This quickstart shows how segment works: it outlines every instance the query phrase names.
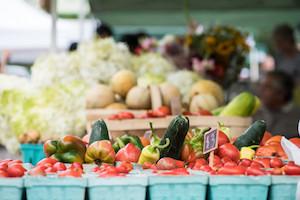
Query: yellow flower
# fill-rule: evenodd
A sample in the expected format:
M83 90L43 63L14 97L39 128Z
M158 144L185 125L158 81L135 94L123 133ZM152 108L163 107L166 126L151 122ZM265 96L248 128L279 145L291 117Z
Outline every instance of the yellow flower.
M185 43L188 47L189 46L192 44L193 40L193 39L192 35L187 35L185 38Z
M234 46L231 41L225 41L221 43L217 46L216 51L216 53L222 56L227 56L231 54L234 50L235 49Z
M210 46L212 46L216 44L216 38L212 36L207 36L205 39L206 44Z

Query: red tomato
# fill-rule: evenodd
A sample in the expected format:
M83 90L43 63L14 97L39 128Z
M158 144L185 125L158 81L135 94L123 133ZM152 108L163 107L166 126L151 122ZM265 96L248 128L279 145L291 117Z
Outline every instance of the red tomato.
M263 168L265 167L260 163L255 161L252 161L251 165L250 166L250 167Z
M260 143L260 146L264 146L267 140L269 140L272 136L273 135L269 132L267 130L264 134L264 135Z
M248 167L246 171L246 175L255 176L262 176L267 174L260 168L254 167L253 167Z
M9 166L7 170L7 174L8 173L10 177L22 177L24 174L26 170L20 163L14 163L10 165Z
M217 174L220 175L244 175L246 171L246 168L245 168L241 166L237 166L233 167L223 167L219 169Z
M270 158L255 158L254 161L259 163L265 168L270 168Z
M129 162L128 162L124 161L126 162L121 162L121 164L117 167L115 168L117 168L117 172L122 173L129 173L132 169L133 171L133 165Z
M232 144L230 143L226 143L219 147L218 151L218 155L222 158L224 157L228 157L233 161L237 162L238 161L240 157L240 153L238 149Z
M171 113L170 108L167 106L162 106L157 109L155 110L165 115L170 115Z
M70 169L79 169L83 170L83 165L81 163L75 162L71 164Z
M300 147L300 138L299 137L295 137L288 140L295 144L299 149Z
M56 173L57 172L56 168L53 167L49 167L45 169L45 171L47 174Z
M234 162L228 157L223 157L221 160L223 164L227 163L228 162Z
M268 139L265 143L265 145L280 144L282 137L281 135L278 135L274 136Z
M9 175L7 171L3 170L0 169L0 178L10 177L9 176Z
M148 162L145 162L142 166L143 169L153 169L153 170L157 169L156 165Z
M283 167L283 170L286 175L300 175L300 166L296 165L292 163L289 163Z
M252 161L252 160L247 159L243 159L241 160L240 160L238 165L240 166L249 167L251 165Z
M200 168L201 167L209 164L208 163L204 158L199 158L201 159L196 159L196 160L193 167L192 168L196 170L199 170Z
M13 161L9 161L8 164L13 164L17 163L21 164L24 163L20 160L11 160Z
M51 158L45 158L43 159L37 163L37 165L41 165L50 164L51 166L55 164L57 162L59 162L55 159Z
M203 165L198 169L205 172L210 172L215 171L208 165Z
M271 172L272 175L282 175L283 174L283 170L280 168L273 168Z
M67 169L64 163L58 162L54 164L53 167L56 171L63 171Z
M279 168L283 167L284 164L280 158L273 158L270 160L270 164L271 168Z
M67 170L59 172L58 171L58 176L61 177L81 177L82 175L82 171L77 169L71 170L72 169L67 169Z
M110 120L118 120L119 118L118 114L114 114L110 116L107 118Z
M118 119L134 119L135 117L133 113L129 112L121 112L119 113L118 114Z
M1 160L0 163L4 163L8 164L10 162L14 160L11 159L3 159L5 160Z
M218 131L218 146L221 146L222 145L230 142L229 138L227 136L223 131L219 130Z
M215 168L219 168L223 166L223 164L219 156L215 155L214 154L213 167Z
M211 112L207 110L201 109L200 111L199 109L199 113L198 111L199 115L204 116L212 116L212 113Z
M162 158L158 161L156 165L159 170L169 170L177 168L184 168L184 164L185 165L183 161L180 161L169 157L165 157L163 158Z
M87 134L83 136L82 140L85 144L89 144L89 141L91 134Z
M237 165L235 162L231 161L227 162L224 164L224 167L236 167Z
M0 170L7 170L8 166L8 164L6 163L0 163Z
M45 170L41 168L43 167L40 166L38 166L34 168L29 171L28 174L32 176L46 176Z

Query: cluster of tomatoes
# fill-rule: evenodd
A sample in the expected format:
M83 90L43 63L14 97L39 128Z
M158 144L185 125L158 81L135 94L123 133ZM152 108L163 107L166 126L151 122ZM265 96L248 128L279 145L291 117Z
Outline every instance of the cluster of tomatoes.
M67 167L64 163L58 162L57 160L50 158L45 158L38 162L36 166L29 171L28 174L32 176L45 176L48 174L56 174L60 177L82 177L83 172L83 168L82 164L75 162L71 164L71 165Z
M171 114L170 108L166 106L162 106L154 110L150 110L139 116L135 116L133 113L129 112L126 111L111 115L108 119L113 120L118 120L131 119L138 118L142 119L147 118L160 118L165 117Z
M23 167L23 164L21 160L15 160L8 159L0 161L0 177L4 178L9 177L23 177L27 170Z
M133 170L133 164L132 166L131 162L123 161L117 166L115 166L108 164L103 163L101 166L94 167L92 171L96 173L99 177L108 177L123 176L127 175L129 172Z

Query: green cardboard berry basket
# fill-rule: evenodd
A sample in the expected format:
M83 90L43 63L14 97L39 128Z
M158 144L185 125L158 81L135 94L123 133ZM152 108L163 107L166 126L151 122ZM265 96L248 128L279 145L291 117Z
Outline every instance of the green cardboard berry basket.
M206 200L206 193L208 178L206 175L191 175L181 176L169 175L165 176L157 175L151 175L147 177L149 178L148 182L148 198L151 200L175 200L173 199L180 200Z
M300 180L300 176L272 176L272 184L270 188L269 196L269 200L295 200L296 198L297 185Z
M59 177L55 176L51 177L33 177L27 176L25 179L25 185L27 197L27 200L85 200L85 190L87 183L86 178Z
M3 200L21 200L23 195L23 187L24 181L23 183L23 178L0 178L0 199Z
M232 199L245 200L267 200L268 194L268 189L271 183L271 176L232 176L214 175L209 177L209 181L208 200L228 200Z
M128 175L123 177L112 177L104 178L92 176L88 178L88 194L89 200L118 200L122 199L137 200L145 200L146 195L147 177L142 175L136 176L132 175Z

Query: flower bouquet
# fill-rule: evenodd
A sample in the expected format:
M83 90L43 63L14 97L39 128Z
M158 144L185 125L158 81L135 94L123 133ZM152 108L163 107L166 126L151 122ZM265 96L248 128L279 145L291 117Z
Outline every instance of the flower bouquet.
M247 43L247 34L242 32L235 28L230 26L221 25L217 25L209 28L202 33L198 35L189 35L186 40L189 47L192 64L194 70L199 72L208 77L222 84L224 88L229 87L237 79L241 69L246 65L247 58L249 51L249 46Z

